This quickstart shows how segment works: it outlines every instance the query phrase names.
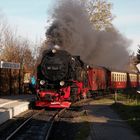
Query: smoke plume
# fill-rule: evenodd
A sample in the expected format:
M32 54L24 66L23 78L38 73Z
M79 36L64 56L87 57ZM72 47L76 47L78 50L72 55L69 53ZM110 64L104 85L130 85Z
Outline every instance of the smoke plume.
M62 49L64 49L68 51L73 55L80 55L81 59L87 63L90 64L104 66L118 69L122 68L127 64L129 59L129 55L127 49L130 44L130 41L125 38L125 37L115 30L109 32L105 31L98 31L94 29L89 20L89 17L87 12L86 9L83 4L79 3L78 1L70 0L63 0L59 5L59 6L55 8L52 16L54 20L52 24L48 30L47 29L46 35L47 37L51 37L51 43L54 44L60 45Z

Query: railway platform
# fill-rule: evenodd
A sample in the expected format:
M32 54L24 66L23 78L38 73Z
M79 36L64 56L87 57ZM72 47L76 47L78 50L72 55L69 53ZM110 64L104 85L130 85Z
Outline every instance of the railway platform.
M98 102L94 101L96 102L90 102L90 104L86 107L88 115L88 119L90 122L90 135L88 138L88 140L140 140L140 138L130 127L126 122L127 121L122 120L110 107L110 105L114 102L101 103L97 101Z
M35 96L33 95L13 95L11 96L0 96L0 124L1 124L17 115L18 115L23 112L29 109L30 102L34 100L35 98Z

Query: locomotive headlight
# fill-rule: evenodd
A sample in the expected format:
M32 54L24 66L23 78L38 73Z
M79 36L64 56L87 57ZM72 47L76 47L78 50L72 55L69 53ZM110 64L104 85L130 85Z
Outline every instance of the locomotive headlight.
M72 57L71 60L75 61L75 58Z
M86 65L87 69L91 66L87 65L87 67Z
M52 53L56 53L56 49L54 49L53 48Z
M65 82L64 81L60 81L60 86L64 86Z
M44 79L43 81L42 79L40 82L40 85L44 85L45 83Z

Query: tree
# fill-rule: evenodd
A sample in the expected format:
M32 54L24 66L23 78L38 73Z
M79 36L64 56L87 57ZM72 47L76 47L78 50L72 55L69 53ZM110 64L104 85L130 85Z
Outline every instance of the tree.
M22 67L23 65L27 68L25 69L34 69L35 60L33 55L32 54L32 49L31 51L30 46L34 46L26 39L24 39L20 37L17 37L16 33L12 31L8 28L4 31L4 32L2 36L3 36L2 45L2 49L1 53L0 58L1 59L5 61L12 62L20 63Z
M137 57L134 52L129 56L129 61L128 70L132 71L137 72L136 63L137 65Z
M137 63L140 63L140 45L138 45L137 56Z
M34 58L32 54L32 49L31 51L30 46L34 46L26 39L24 39L18 36L17 35L16 30L11 30L11 29L7 21L5 16L0 12L0 59L1 59L5 61L21 63L21 65L23 64L30 68L34 66Z
M6 32L8 32L10 27L9 26L5 17L1 12L0 10L0 55L4 47L5 38Z
M105 0L88 0L86 3L87 10L89 15L89 18L92 25L93 23L93 27L97 30L109 30L113 28L113 27L112 23L111 23L114 18L114 17L111 12L112 4L108 2Z

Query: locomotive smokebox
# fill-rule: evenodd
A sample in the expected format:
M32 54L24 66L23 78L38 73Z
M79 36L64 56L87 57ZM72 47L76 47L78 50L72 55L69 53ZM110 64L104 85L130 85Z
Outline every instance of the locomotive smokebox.
M69 68L69 64L71 60L71 55L67 52L63 50L54 49L50 50L52 49L44 51L41 63L40 64L41 72L42 74L47 80L51 81L55 82L53 81L57 81L66 80L68 77L68 73L67 75Z

